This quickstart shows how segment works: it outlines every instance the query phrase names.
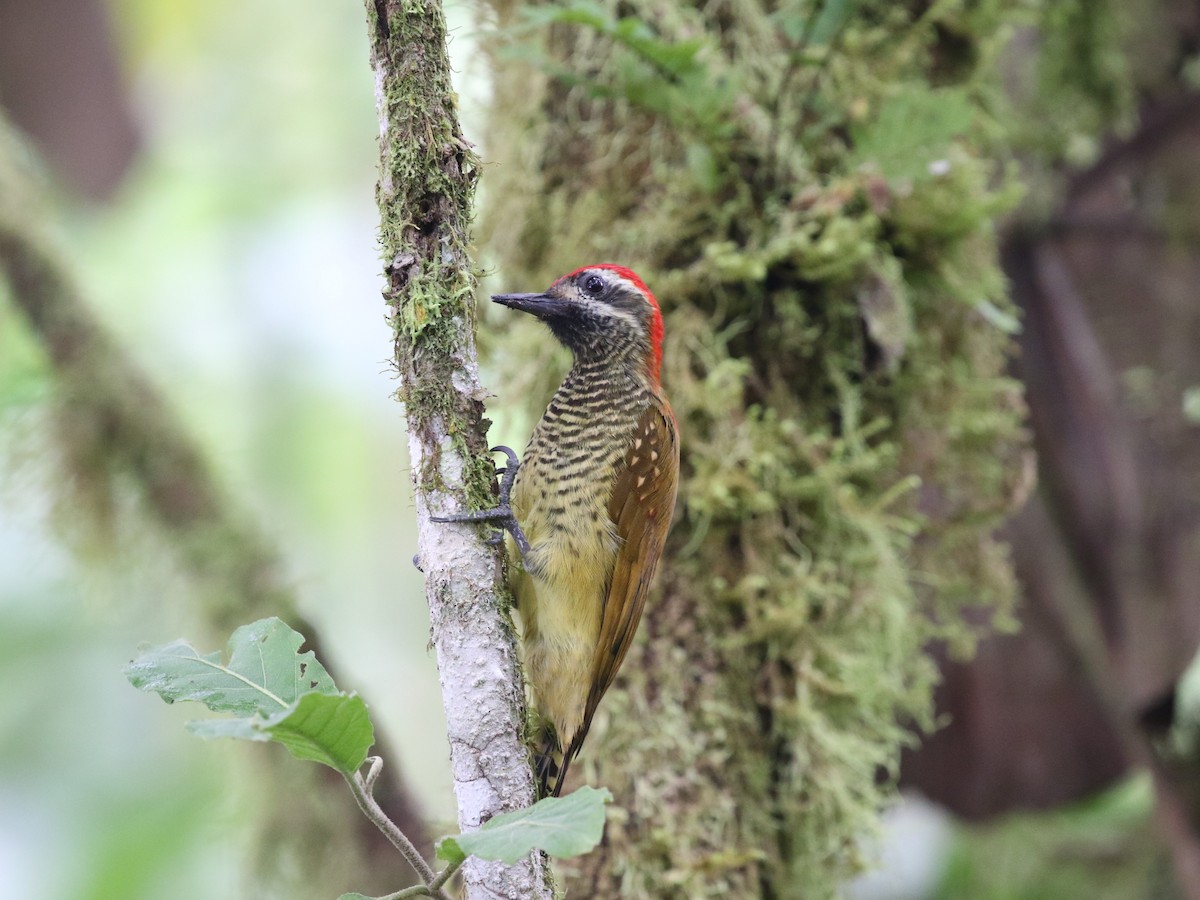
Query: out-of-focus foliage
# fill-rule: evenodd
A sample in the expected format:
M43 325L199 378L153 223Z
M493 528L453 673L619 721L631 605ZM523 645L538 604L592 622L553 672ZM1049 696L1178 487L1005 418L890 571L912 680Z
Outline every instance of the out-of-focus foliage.
M110 206L79 209L64 195L53 212L64 264L95 311L183 418L243 513L247 510L284 552L285 579L300 595L304 613L322 626L325 653L345 686L364 691L383 730L415 736L392 744L434 818L449 818L452 807L434 665L425 648L428 628L416 573L401 409L390 399L389 332L379 294L374 187L377 127L362 8L325 5L300 15L281 1L162 4L132 0L111 5L126 74L146 131L145 153ZM0 675L26 692L0 710L0 863L6 890L35 899L243 897L242 872L256 864L245 821L256 814L254 793L228 777L268 749L199 744L182 729L186 712L146 703L120 676L139 642L205 635L199 598L181 575L169 540L147 530L116 483L113 541L92 542L57 439L53 415L56 386L48 363L0 288ZM275 769L301 765L282 756L269 762ZM85 551L82 566L65 549Z
M1151 816L1153 797L1148 780L1139 776L1092 800L1052 813L1015 815L991 824L963 829L934 900L1011 900L1113 900L1171 898L1176 896L1167 852L1158 839Z
M119 699L119 683L110 677L119 671L123 640L144 616L105 613L81 604L78 586L53 573L66 569L66 561L28 526L8 516L0 533L0 569L4 574L0 591L0 677L9 688L0 712L0 867L5 873L5 890L15 897L108 900L119 898L233 896L235 871L211 866L214 856L231 854L240 828L224 775L230 760L225 753L208 754L167 737L168 729L181 727L182 719L174 714L159 718ZM6 501L20 495L7 490Z

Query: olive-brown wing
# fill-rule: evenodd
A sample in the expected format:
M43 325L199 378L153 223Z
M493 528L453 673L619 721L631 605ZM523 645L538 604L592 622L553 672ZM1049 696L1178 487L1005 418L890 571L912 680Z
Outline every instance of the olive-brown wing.
M649 406L636 427L631 445L615 484L608 511L621 541L603 608L599 638L592 668L590 689L582 726L572 741L566 759L574 756L586 735L597 706L614 679L626 655L639 623L655 571L669 531L675 503L679 466L679 448L676 422L665 401L657 400Z

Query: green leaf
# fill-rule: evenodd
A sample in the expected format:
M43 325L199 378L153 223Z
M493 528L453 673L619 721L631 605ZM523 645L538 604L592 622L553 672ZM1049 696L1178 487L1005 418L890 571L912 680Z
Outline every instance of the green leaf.
M608 30L612 21L611 16L603 6L591 0L575 0L575 2L563 6L553 5L523 8L521 14L528 23L543 26L556 23L584 25L601 31Z
M815 46L824 46L830 44L849 20L855 11L856 3L852 0L825 0L814 24L809 42Z
M365 703L357 695L339 693L329 675L310 651L297 653L305 638L274 617L237 629L228 644L229 663L222 663L219 652L202 656L184 640L146 650L124 669L134 686L159 693L165 701L198 700L214 711L240 713L242 718L193 721L187 725L194 734L208 739L224 737L281 743L300 759L319 762L348 774L360 768L375 737Z
M143 690L156 692L168 703L183 700L200 701L214 711L243 715L256 714L268 716L287 708L303 694L314 692L333 694L338 692L330 676L311 651L297 652L306 639L277 618L271 617L237 628L227 644L228 663L223 663L219 651L203 656L185 641L144 649L140 655L125 667L124 672L133 685Z
M272 737L260 726L270 720L263 717L257 716L232 719L210 719L193 721L186 723L186 728L195 735L204 739L231 738L255 741L269 741ZM286 715L291 709L282 711Z
M451 864L461 863L469 854L488 860L499 860L511 865L535 850L542 850L554 857L562 858L580 855L593 849L602 837L605 818L605 806L613 797L608 790L583 787L564 798L544 798L528 808L496 816L483 825L478 831L442 839L437 846L437 856Z
M365 702L355 694L331 696L313 693L301 697L291 712L266 727L273 739L287 747L297 758L319 762L348 774L361 768L374 739L373 729Z
M616 39L667 73L677 78L682 78L704 70L698 59L698 55L705 45L702 39L691 39L672 42L659 39L650 34L639 21L639 29L618 27L614 35ZM622 19L619 25L631 20Z
M574 0L565 6L551 5L522 9L522 17L527 24L541 26L556 24L568 24L582 26L607 35L673 77L681 77L703 70L696 57L706 44L703 39L666 40L657 35L641 18L630 16L617 19L603 6L591 0Z
M374 899L360 893L353 892L355 893L347 893L339 896L338 900L372 900Z
M824 48L831 44L854 14L858 5L858 0L818 0L820 6L817 10L807 6L798 9L795 5L785 4L767 17L799 51L811 48ZM814 61L819 57L809 57L807 61ZM806 61L802 56L797 61L802 63Z
M230 720L215 719L188 723L188 729L198 736L208 739L226 737L260 741L272 740L284 745L298 758L318 762L348 774L361 767L374 740L373 731L365 703L358 695L309 693L303 696L289 708L266 718L256 716Z

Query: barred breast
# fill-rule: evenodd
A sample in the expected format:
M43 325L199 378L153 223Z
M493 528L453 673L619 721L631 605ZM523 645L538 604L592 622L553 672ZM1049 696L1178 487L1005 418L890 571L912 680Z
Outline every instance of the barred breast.
M650 393L635 380L596 366L578 365L568 374L537 425L523 458L513 491L513 510L532 548L523 563L515 560L513 584L522 623L526 671L537 695L536 704L551 721L564 747L582 723L589 684L563 675L589 672L599 633L604 599L620 543L607 509L635 425L650 402Z

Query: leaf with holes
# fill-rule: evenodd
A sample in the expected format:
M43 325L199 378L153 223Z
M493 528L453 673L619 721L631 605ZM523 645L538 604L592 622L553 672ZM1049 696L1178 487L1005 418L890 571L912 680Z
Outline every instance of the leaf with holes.
M183 640L147 649L124 670L131 683L143 690L157 692L165 701L190 700L202 702L214 711L240 714L241 718L208 720L188 723L193 733L206 738L226 737L283 743L297 758L316 761L348 774L360 768L373 741L373 731L365 704L358 696L339 693L330 676L311 651L298 652L305 638L274 617L239 628L228 642L228 662L223 662L219 652L202 655Z
M223 662L219 652L202 655L182 639L163 646L144 648L139 656L125 667L124 673L136 688L157 693L169 704L182 699L202 702L213 711L244 715L257 713L268 716L288 707L304 694L314 692L329 694L338 693L333 680L311 651L298 652L306 639L279 619L274 617L238 627L227 644L228 662Z
M495 816L475 832L444 838L437 846L437 856L452 864L459 863L470 854L488 860L499 860L510 865L537 849L559 858L576 856L591 851L602 838L605 818L605 805L611 802L612 796L608 790L583 787L564 798L544 798L528 808Z

